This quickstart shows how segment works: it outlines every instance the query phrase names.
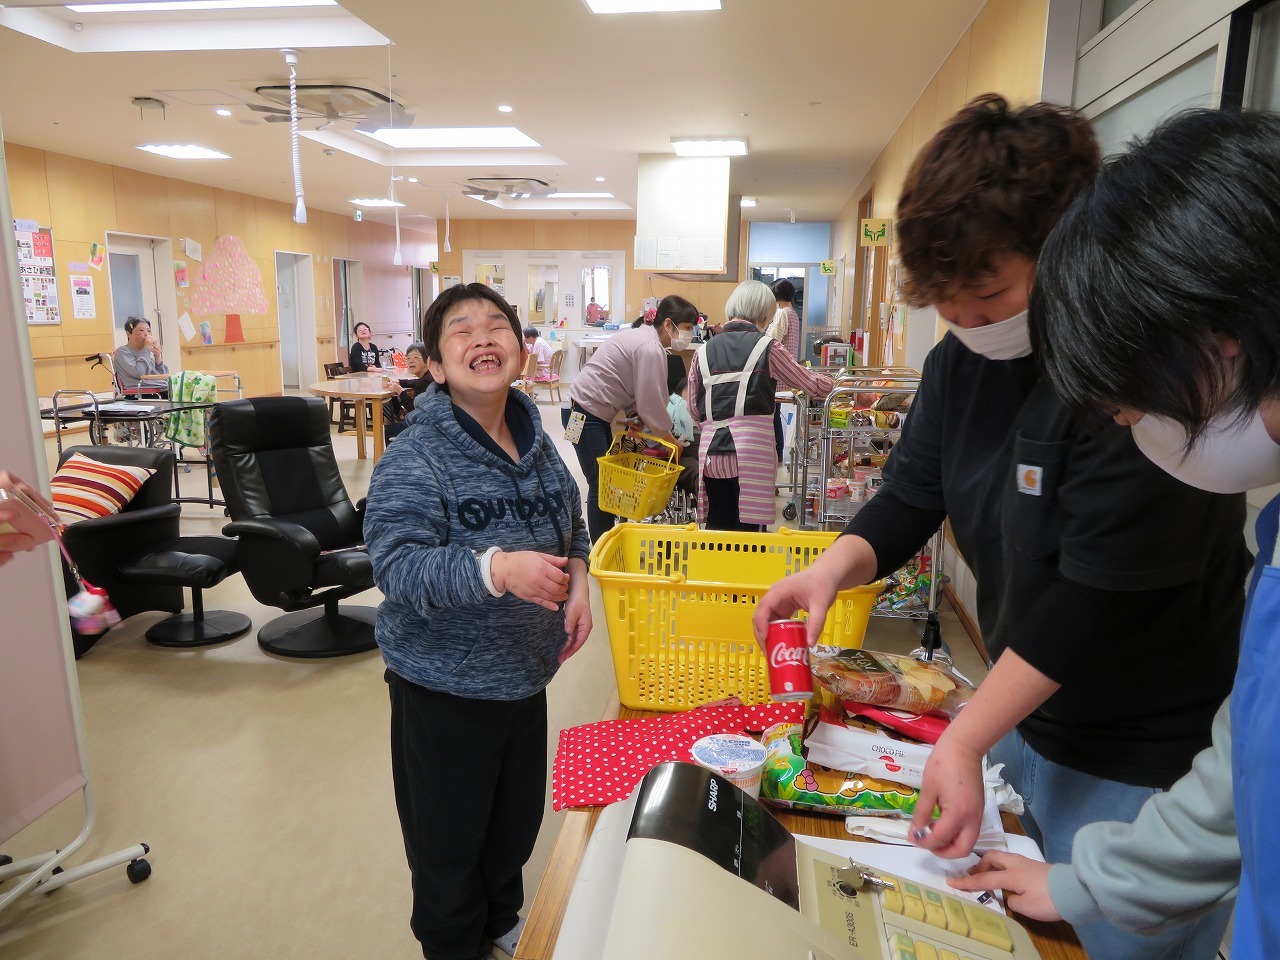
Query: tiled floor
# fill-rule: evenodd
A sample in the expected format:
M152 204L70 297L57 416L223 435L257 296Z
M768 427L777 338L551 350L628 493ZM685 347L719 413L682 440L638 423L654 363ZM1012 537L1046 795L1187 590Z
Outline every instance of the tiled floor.
M408 879L393 800L386 745L389 714L378 653L331 661L289 661L265 655L250 635L228 644L187 652L148 646L141 635L161 614L136 616L103 639L77 664L99 815L96 829L74 863L107 854L141 840L151 845L152 879L133 887L121 867L28 901L0 915L0 956L9 958L168 960L175 958L410 958L421 954L408 929ZM596 591L592 640L561 671L549 689L551 750L561 728L599 719L617 707L605 622ZM22 858L68 842L80 827L81 803L73 798L3 847L5 853ZM256 603L238 576L205 593L207 607L245 611L257 627L280 612ZM357 459L351 435L334 435L339 462L353 500L364 494L373 464ZM915 624L873 619L867 646L905 651L919 643ZM548 799L542 834L524 875L530 900L560 826ZM983 665L949 610L942 619L959 667L977 680ZM184 508L184 533L216 533L224 521L221 512L187 504ZM457 771L458 802L466 803L466 744L440 743L439 762ZM559 408L543 403L544 424L558 438ZM372 590L350 601L376 605L379 594ZM577 474L576 459L562 439L566 461Z

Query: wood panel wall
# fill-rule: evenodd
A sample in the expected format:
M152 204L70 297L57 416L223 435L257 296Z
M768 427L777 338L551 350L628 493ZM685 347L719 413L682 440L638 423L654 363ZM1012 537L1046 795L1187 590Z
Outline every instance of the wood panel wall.
M834 222L833 235L833 257L846 256L845 316L840 319L846 333L862 321L854 312L858 309L862 259L858 247L858 201L872 190L875 217L894 217L903 181L916 154L955 112L973 97L986 92L1000 93L1013 103L1032 103L1040 98L1048 17L1048 0L989 0L930 82ZM879 303L875 303L872 312L878 317ZM904 362L899 353L894 363Z
M90 375L83 356L113 350L109 271L93 271L96 319L78 321L71 317L68 262L88 262L91 242L105 243L108 231L172 239L175 259L186 260L192 287L178 290L177 313L186 311L200 265L180 252L181 238L197 240L208 253L218 235L239 236L262 274L269 312L242 316L245 344L225 344L225 316L192 314L193 323L209 322L215 345L205 347L196 340L181 346L182 366L187 369L233 369L239 372L247 395L280 394L279 327L274 294L276 250L313 256L318 380L324 377L319 365L339 358L334 335L333 257L362 261L364 301L356 310L379 334L411 329L410 288L412 266L427 267L437 254L434 234L402 228L402 266L393 266L394 232L392 226L310 209L307 224L293 223L293 205L7 143L10 193L15 216L52 227L63 323L29 328L38 393L43 397L64 386L108 391L109 379L100 367Z

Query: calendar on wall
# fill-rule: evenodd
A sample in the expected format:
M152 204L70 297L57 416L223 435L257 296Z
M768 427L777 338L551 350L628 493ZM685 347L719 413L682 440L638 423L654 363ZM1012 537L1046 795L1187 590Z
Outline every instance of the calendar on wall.
M18 264L27 323L34 325L61 323L51 229L40 227L35 221L14 219Z

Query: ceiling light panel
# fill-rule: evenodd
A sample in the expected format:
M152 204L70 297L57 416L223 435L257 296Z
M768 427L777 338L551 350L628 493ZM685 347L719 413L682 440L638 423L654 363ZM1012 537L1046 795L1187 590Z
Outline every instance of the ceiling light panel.
M606 199L615 197L612 193L604 192L557 192L547 195L552 199Z
M218 10L264 9L305 7L336 6L338 0L158 0L154 2L142 2L126 2L76 5L68 5L67 9L77 13L163 12Z
M704 11L721 9L721 0L585 0L586 5L593 13L600 14Z
M355 198L348 201L354 206L373 208L383 207L387 208L398 207L405 207L403 203L386 198Z
M159 145L150 144L139 146L138 149L155 154L175 159L230 159L229 155L204 147L190 144L184 145Z
M701 139L685 138L672 138L672 147L676 155L682 157L730 157L747 155L747 140L740 138Z
M372 132L360 131L366 135L396 149L491 149L536 148L541 145L515 127L456 127L452 128L388 128Z

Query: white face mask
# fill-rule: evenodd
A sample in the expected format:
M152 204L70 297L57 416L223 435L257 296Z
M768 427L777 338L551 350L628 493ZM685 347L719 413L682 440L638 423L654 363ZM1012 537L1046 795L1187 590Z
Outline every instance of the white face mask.
M682 332L677 326L675 334L672 339L667 348L670 353L677 353L687 349L691 346L692 340L691 336L686 338L682 336Z
M949 321L944 321L950 332L970 350L992 360L1011 360L1029 356L1032 352L1028 321L1028 310L1023 311L1003 321L970 328L961 327Z
M1239 493L1280 482L1280 446L1269 436L1260 411L1255 411L1252 417L1241 424L1232 412L1218 414L1210 420L1200 439L1190 451L1186 453L1187 433L1182 426L1164 417L1148 414L1131 427L1134 441L1145 456L1172 476L1193 487L1216 493Z

